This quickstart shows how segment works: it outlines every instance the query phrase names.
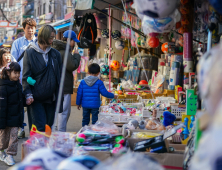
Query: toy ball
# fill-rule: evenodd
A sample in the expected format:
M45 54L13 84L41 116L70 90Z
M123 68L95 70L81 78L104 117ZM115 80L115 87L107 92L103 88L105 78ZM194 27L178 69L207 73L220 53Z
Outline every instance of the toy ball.
M158 47L159 45L159 39L155 37L151 37L148 42L149 47L154 48Z
M125 46L124 42L119 40L115 42L115 46L117 50L123 50Z
M118 94L122 95L124 93L120 90L119 89Z
M142 88L140 85L135 85L135 88L139 90Z
M169 48L168 43L167 41L166 43L162 44L161 48L162 52L166 54L167 52L168 54L168 46Z
M123 144L125 141L123 136L119 136L115 138L115 142L118 144Z
M111 35L112 39L117 40L121 38L121 34L120 31L116 30L112 32Z
M55 151L51 149L45 148L41 148L29 154L29 156L24 159L23 162L23 163L40 162L41 162L42 165L44 165L45 169L50 170L55 170L60 163L61 162L67 158L68 157L59 152Z
M115 60L113 60L111 64L111 69L114 71L118 71L120 67L120 65L119 61Z
M81 143L85 141L86 139L86 138L85 134L81 133L79 133L78 135L77 133L76 140Z
M101 162L97 159L91 156L87 155L82 155L80 156L76 156L70 157L63 161L62 161L58 167L58 170L70 170L77 169L75 170L93 169L96 165L100 163Z
M115 143L114 148L118 148L119 149L123 148L123 145L121 144L116 144Z
M142 85L147 84L149 83L145 80L141 80L139 83L139 85Z
M107 65L103 65L102 64L100 73L103 75L109 75L109 66Z
M102 37L108 39L109 37L109 29L103 29L101 33Z
M152 18L162 18L167 17L174 12L178 4L178 0L151 0L153 1L147 0L143 0L137 1L139 0L135 1L134 2L136 11L138 16L139 16L142 20L144 15L148 16Z

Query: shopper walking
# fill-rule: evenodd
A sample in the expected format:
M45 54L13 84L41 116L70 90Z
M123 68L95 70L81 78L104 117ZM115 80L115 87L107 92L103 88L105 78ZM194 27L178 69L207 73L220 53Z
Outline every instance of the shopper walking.
M62 68L62 61L60 53L56 50L50 47L52 44L55 37L56 33L55 29L50 25L42 26L38 33L38 40L36 40L30 44L29 48L25 51L23 65L24 65L23 72L23 77L22 82L27 105L29 105L27 108L29 116L32 118L32 123L36 126L39 131L45 131L45 124L49 125L50 127L53 125L59 88ZM62 112L62 104L61 102L60 112ZM30 130L32 125L29 125ZM27 80L31 80L31 82Z
M12 55L17 61L21 55L26 49L28 45L32 42L34 42L36 38L35 39L36 25L37 25L35 20L30 18L26 18L28 19L25 19L23 23L22 22L23 29L25 33L26 34L22 37L14 41L12 45L11 52ZM24 138L25 136L24 126L26 125L24 122L20 130L19 131L18 137L20 138ZM21 83L22 79L23 64L23 60L22 58L19 62L20 66L21 66L20 81ZM31 120L31 119L28 115L28 119ZM29 123L31 124L30 120ZM24 121L24 118L23 119Z
M69 50L67 63L66 68L65 78L64 85L64 91L63 112L58 114L58 127L57 125L58 131L65 132L66 132L66 128L68 120L70 115L71 109L71 94L73 94L73 84L74 80L73 75L73 71L77 69L79 66L81 57L76 49L73 56L72 53L72 51L75 45L75 41L76 42L78 43L79 41L76 37L76 35L74 31L68 30L63 33L63 41L59 40L55 40L53 41L53 45L52 47L58 50L60 53L62 57L62 60L64 60L65 55L66 45L68 41L68 37L69 31L71 35L70 42L70 46L68 50Z
M20 73L21 69L20 65L16 62L11 62L13 63L8 63L4 68L2 72L2 76L0 80L0 160L5 162L8 165L14 165L15 163L13 156L17 156L18 140L18 130L20 126L21 126L23 122L22 117L23 119L23 104L22 91L22 87L19 81ZM4 149L7 149L6 153L5 153Z

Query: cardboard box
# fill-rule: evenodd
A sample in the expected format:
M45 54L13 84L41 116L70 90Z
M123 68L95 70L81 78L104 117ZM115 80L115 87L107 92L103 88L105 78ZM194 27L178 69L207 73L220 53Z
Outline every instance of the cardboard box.
M71 96L71 106L76 106L76 101L77 93L74 92Z
M149 152L145 153L157 160L165 169L166 170L183 170L183 166L184 154L180 152L168 153L159 153L161 154L153 153L147 153Z

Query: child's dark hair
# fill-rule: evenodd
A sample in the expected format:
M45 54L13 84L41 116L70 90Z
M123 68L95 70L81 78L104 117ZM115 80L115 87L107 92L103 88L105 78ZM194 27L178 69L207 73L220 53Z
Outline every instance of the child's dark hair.
M0 51L0 66L3 66L3 54L7 53L11 53L10 52L9 48L1 48Z
M21 69L20 65L16 62L11 62L8 68L8 64L2 71L2 79L9 80L9 77L7 73L11 73L12 71L16 72L20 72L21 70Z
M94 63L92 64L91 64L88 66L88 70L89 74L98 74L100 71L100 66L98 64Z

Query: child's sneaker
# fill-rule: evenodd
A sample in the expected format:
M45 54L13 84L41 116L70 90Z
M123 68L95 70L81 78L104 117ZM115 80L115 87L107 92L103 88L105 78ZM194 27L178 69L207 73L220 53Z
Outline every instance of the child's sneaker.
M6 157L6 153L3 151L5 150L1 151L0 152L0 160L3 161L4 161L5 157Z
M7 155L4 160L5 163L10 166L15 165L15 161L12 155Z

